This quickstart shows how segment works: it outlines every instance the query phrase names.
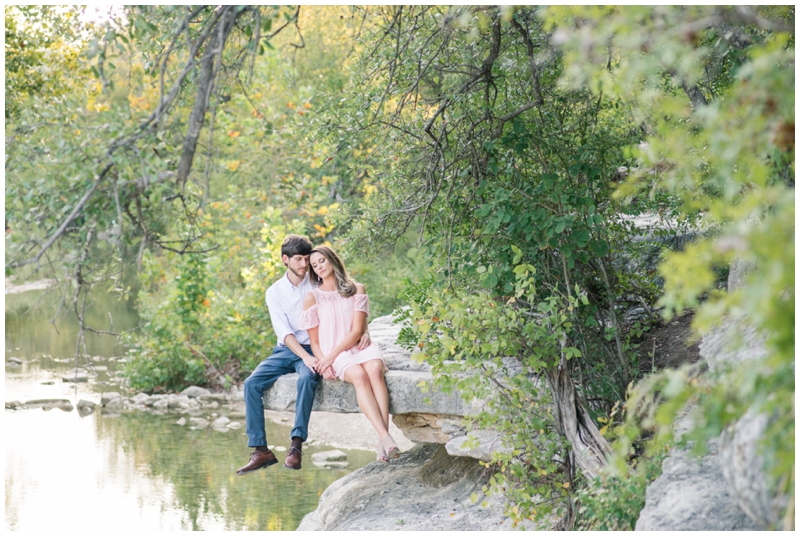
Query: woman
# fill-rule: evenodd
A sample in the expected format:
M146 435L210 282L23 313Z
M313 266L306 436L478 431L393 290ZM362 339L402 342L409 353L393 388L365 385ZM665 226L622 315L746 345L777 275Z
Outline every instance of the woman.
M399 456L399 449L388 432L388 415L389 397L384 377L385 367L380 351L375 343L360 351L356 346L361 336L369 309L364 286L349 278L343 263L335 252L329 247L321 246L312 250L310 257L309 277L314 289L306 295L300 329L308 330L313 354L320 358L316 371L327 379L337 378L352 384L355 388L359 407L378 433L377 460L386 462Z

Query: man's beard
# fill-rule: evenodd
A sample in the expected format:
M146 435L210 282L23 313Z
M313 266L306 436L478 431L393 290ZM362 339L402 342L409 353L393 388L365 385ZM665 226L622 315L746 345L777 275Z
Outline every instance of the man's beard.
M304 278L307 273L307 269L305 273L299 273L290 266L287 265L288 270L290 270L293 274L299 278Z

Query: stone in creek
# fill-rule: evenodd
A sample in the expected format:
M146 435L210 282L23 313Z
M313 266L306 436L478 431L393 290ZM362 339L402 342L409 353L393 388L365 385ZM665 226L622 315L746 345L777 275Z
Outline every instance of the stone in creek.
M14 361L7 361L6 364L6 368L17 368L21 367L21 364Z
M319 452L312 454L312 460L314 463L321 462L336 462L343 461L347 459L347 454L340 450L331 450L327 451Z
M189 419L190 426L191 424L191 429L201 429L205 428L209 425L209 421L203 418L199 417L193 417Z
M168 409L189 409L189 398L184 396L179 396L168 400Z
M53 385L56 383L53 381L44 381L40 383L43 385Z
M130 399L133 403L138 404L143 404L151 397L145 393L139 393Z
M89 378L88 374L84 372L78 372L76 373L70 373L69 375L62 377L62 382L88 382Z
M153 409L158 410L163 410L167 409L169 404L167 400L161 399L160 400L156 400L152 405Z
M5 402L5 409L20 409L23 407L23 403L19 401L12 401L10 402Z
M220 405L217 401L213 401L212 399L212 401L206 404L205 405L206 408L212 409L216 409L220 407Z
M28 401L24 404L29 408L35 408L39 407L45 410L49 410L54 408L58 408L68 412L73 410L73 405L69 400L63 399L40 399Z
M123 408L123 404L122 399L118 397L110 400L102 406L110 412L121 411Z
M227 424L226 427L233 430L241 428L242 424L240 422L236 422L234 421ZM285 450L285 446L283 449Z
M224 403L227 399L225 394L221 393L210 393L212 394L200 395L198 398L203 402L209 403L212 401L216 401L220 403Z
M275 446L270 450L273 450L277 452L283 452L287 450L288 449L284 446ZM241 427L241 424L240 425Z
M224 416L220 416L220 417L213 421L212 426L215 428L224 428L229 422L230 424L230 419Z
M91 413L95 410L96 404L93 402L81 399L78 403L77 408L82 415L86 415Z
M92 367L94 371L99 372L105 372L109 369L108 368L107 366L101 366L97 365L99 366L94 366Z
M182 417L182 418L179 419L175 424L182 426L184 426L186 423L186 419Z
M107 392L102 394L100 404L105 407L111 401L116 399L120 399L121 397L120 393L116 392Z
M195 386L190 386L182 391L180 394L187 396L190 398L194 398L199 397L203 395L208 395L212 393L207 389Z
M145 406L152 407L158 402L163 400L166 404L166 401L167 395L153 395L144 401Z
M9 363L14 363L18 365L20 365L24 362L22 360L16 357L10 357L8 360Z

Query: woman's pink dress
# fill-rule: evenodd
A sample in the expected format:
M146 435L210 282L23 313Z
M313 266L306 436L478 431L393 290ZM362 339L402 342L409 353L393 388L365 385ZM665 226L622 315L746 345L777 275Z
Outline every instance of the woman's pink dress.
M303 312L300 324L300 329L308 329L318 326L318 337L321 350L326 355L352 331L354 311L363 311L368 317L369 313L368 295L364 294L356 294L348 298L344 298L336 291L327 292L316 288L312 290L317 303ZM337 378L344 380L344 373L350 366L376 359L383 360L381 352L375 343L371 343L367 348L359 351L355 344L351 349L342 351L334 361L333 368Z

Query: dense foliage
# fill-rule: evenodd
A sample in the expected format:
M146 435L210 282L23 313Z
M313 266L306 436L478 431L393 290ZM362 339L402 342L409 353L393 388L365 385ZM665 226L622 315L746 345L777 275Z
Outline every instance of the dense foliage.
M556 10L551 22L579 26L572 35L564 35L570 85L634 101L648 128L647 143L633 150L639 164L618 197L645 196L664 190L680 201L681 214L702 214L706 238L668 256L659 269L665 280L662 303L665 317L699 305L694 324L702 334L725 318L751 324L764 339L768 355L698 379L688 371L667 373L648 382L636 400L666 403L650 410L647 404L630 413L648 417L643 420L629 419L625 437L629 440L642 427L656 430L661 441L672 438L671 425L687 403L695 404L699 423L685 439L697 439L698 448L749 410L771 416L761 447L773 492L794 497L794 299L794 9L767 7L755 12L736 8ZM728 265L734 260L750 266L741 287L724 292L715 291L713 268ZM776 526L792 527L794 514L788 510L772 519ZM610 48L616 52L612 64L587 61Z
M680 372L652 401L669 400L656 411L656 421L638 418L650 410L631 406L626 428L612 428L624 461L640 431L658 427L660 440L670 438L671 423L686 403L696 403L704 419L687 438L708 439L753 406L774 416L764 445L777 488L792 495L794 398L793 64L793 9L663 8L456 8L406 6L377 9L382 24L365 37L356 80L335 111L331 136L343 144L356 132L383 133L382 169L374 202L349 216L357 222L351 235L369 244L394 240L414 221L421 222L419 255L433 265L428 279L408 289L413 301L406 341L419 344L419 357L433 364L443 388L454 386L471 395L490 382L513 398L539 389L515 387L497 360L510 354L528 377L546 378L557 393L551 374L571 372L594 416L606 420L640 369L627 343L639 328L620 321L629 304L664 307L664 317L701 304L696 323L703 330L726 315L745 317L769 338L770 358L718 377L693 379ZM668 257L659 272L665 279L663 296L652 273L619 260L635 256L634 237L641 234L623 217L645 211L658 214L663 227L691 228L707 237ZM542 462L520 437L508 434L514 457L496 456L501 468L513 467L495 489L505 491L517 519L545 511L554 498L528 472ZM484 426L512 422L522 429L542 416L527 404L512 403L482 416ZM736 255L755 266L741 291L717 293L720 272ZM544 329L550 306L563 314L551 335L561 344L519 344L541 340L528 330ZM536 290L519 300L517 277L535 271ZM570 464L563 459L562 481L571 483ZM557 413L549 422L568 437ZM568 306L580 294L588 302L582 307ZM458 373L477 370L484 376L478 380ZM543 347L550 360L538 360Z

